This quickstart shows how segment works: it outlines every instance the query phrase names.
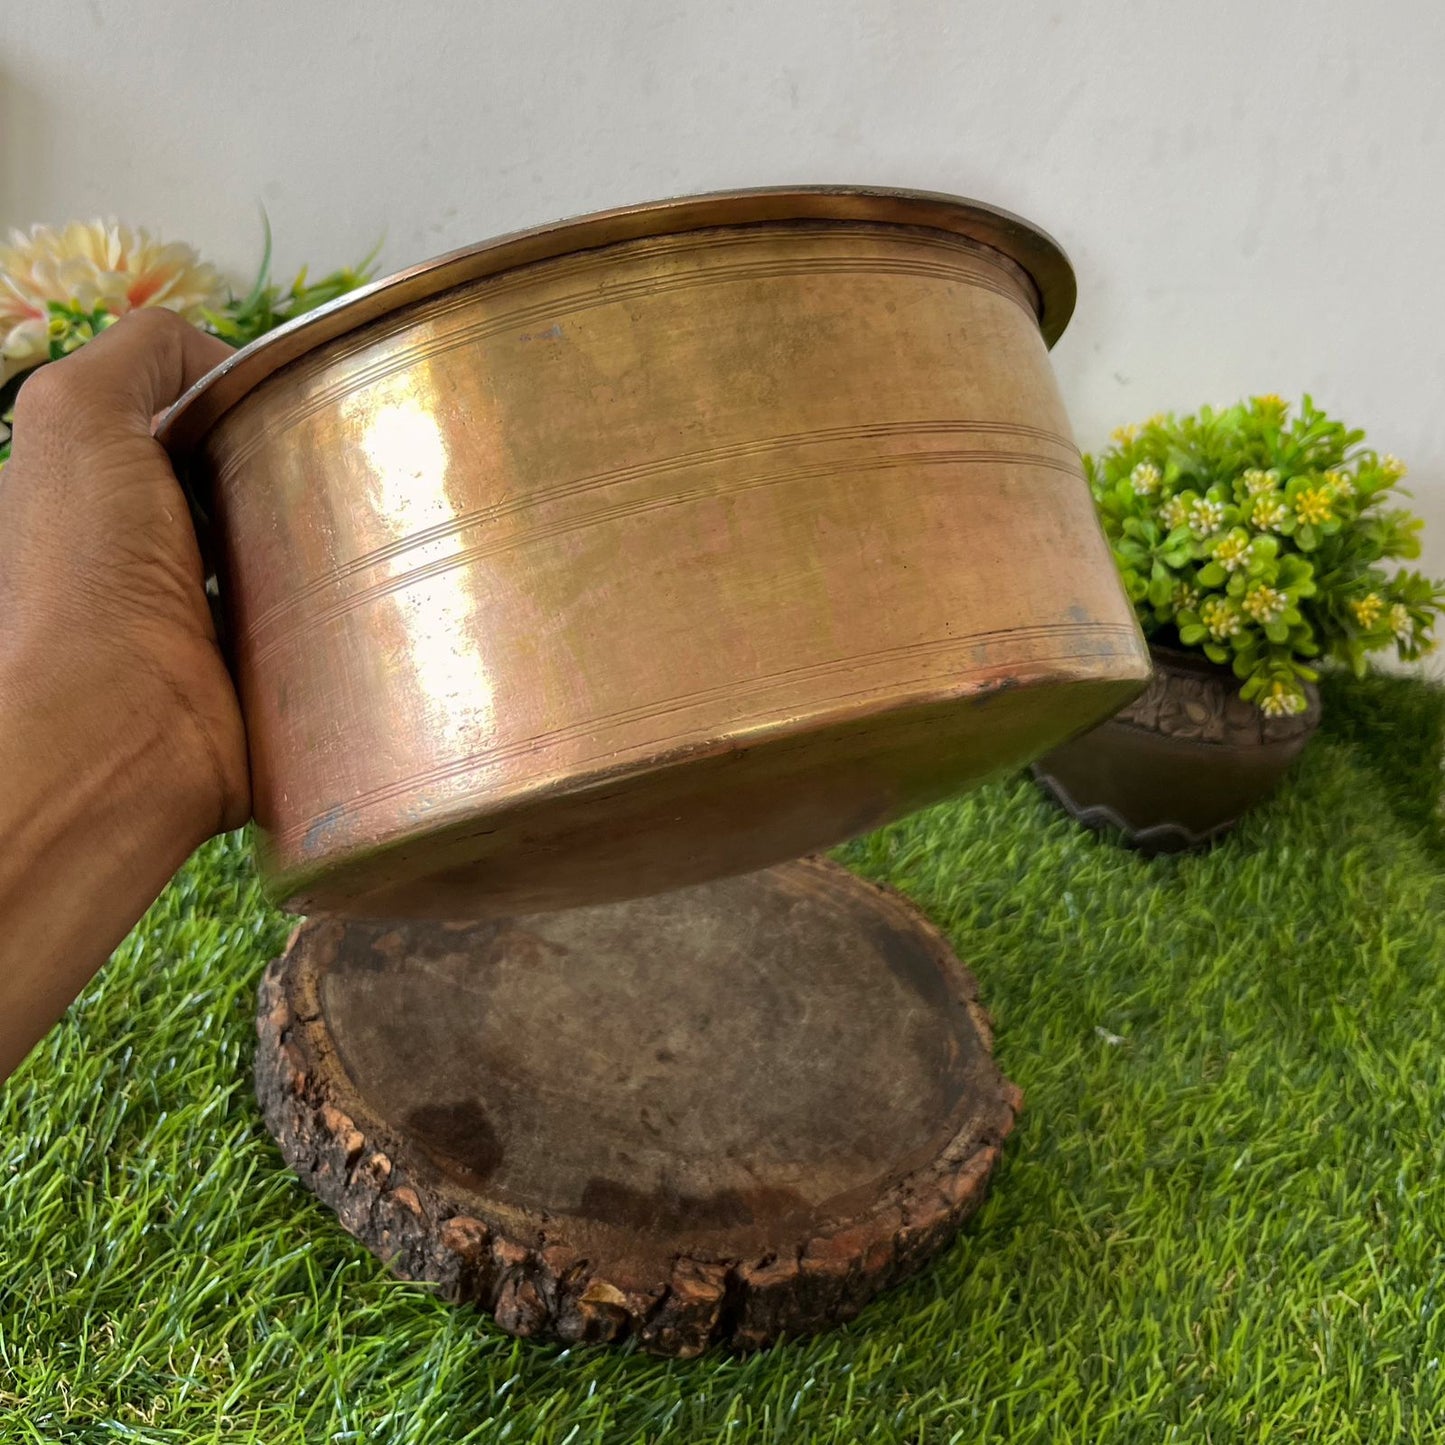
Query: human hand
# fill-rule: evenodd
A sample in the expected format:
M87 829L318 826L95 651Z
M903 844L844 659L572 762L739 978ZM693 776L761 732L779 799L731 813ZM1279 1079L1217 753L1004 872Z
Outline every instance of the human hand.
M165 451L152 437L152 417L230 353L231 349L163 308L131 313L72 356L37 370L21 387L16 405L12 459L0 474L0 674L6 685L4 707L37 710L48 718L50 740L74 756L107 753L117 731L155 732L168 741L167 787L184 800L186 812L206 834L241 825L250 813L244 732L233 686L218 649L203 588L202 566L187 507Z
M196 846L215 832L242 824L250 812L247 754L238 703L215 639L189 512L165 452L151 435L152 418L230 351L163 309L129 314L70 357L43 367L22 385L17 400L11 461L0 472L0 990L0 1080L4 1079L63 1012Z

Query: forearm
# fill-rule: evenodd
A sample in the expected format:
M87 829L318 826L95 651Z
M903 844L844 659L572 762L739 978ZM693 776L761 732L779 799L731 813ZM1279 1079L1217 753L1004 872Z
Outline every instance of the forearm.
M101 718L83 696L25 685L33 669L0 660L0 913L0 1081L9 1075L76 997L210 828L172 739L141 710Z
M8 1076L96 972L196 845L217 831L238 827L250 813L246 743L234 687L218 648L203 588L203 568L181 487L152 429L153 418L231 352L164 308L124 316L70 357L37 368L22 384L14 407L14 450L0 477L0 1082Z

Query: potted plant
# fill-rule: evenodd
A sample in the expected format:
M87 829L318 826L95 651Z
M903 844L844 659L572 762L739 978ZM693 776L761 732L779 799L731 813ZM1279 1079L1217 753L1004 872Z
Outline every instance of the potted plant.
M1145 693L1108 723L1052 752L1035 765L1035 777L1069 812L1089 825L1116 827L1135 845L1152 853L1201 846L1224 834L1245 810L1271 792L1319 723L1319 665L1344 664L1363 676L1369 654L1387 649L1410 661L1432 650L1431 629L1445 600L1445 584L1385 564L1418 556L1420 520L1393 503L1404 464L1363 447L1364 435L1327 416L1307 395L1297 410L1276 396L1261 396L1231 407L1180 417L1162 415L1115 432L1112 447L1084 462L1102 524L1154 655L1156 672Z

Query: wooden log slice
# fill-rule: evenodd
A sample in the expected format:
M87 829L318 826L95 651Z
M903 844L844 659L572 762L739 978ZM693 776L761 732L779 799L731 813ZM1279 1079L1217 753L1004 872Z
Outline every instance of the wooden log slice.
M449 1299L479 1303L509 1332L574 1341L616 1341L633 1334L654 1353L690 1356L717 1342L753 1346L848 1319L875 1293L933 1256L977 1207L1021 1097L996 1067L975 981L938 933L906 900L818 859L640 901L472 925L312 920L301 925L262 980L258 1019L257 1090L268 1124L289 1163L352 1232L403 1277L433 1282Z

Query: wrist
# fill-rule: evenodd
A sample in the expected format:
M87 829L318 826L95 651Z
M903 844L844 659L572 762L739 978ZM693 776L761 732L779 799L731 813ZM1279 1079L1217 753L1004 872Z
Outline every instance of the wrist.
M82 705L60 682L64 670L51 669L42 688L35 688L33 675L0 665L0 838L0 915L7 924L0 942L0 1082L9 1074L114 950L189 855L210 832L204 799L189 767L179 762L160 713L124 705L109 689L103 696L109 717L93 702Z
M0 774L12 788L13 802L49 818L55 827L84 826L118 835L113 841L172 839L177 864L214 831L218 810L213 777L182 708L165 696L165 685L127 669L123 658L112 654L102 665L68 651L41 657L39 649L26 647L23 626L9 633L10 645L0 649Z

